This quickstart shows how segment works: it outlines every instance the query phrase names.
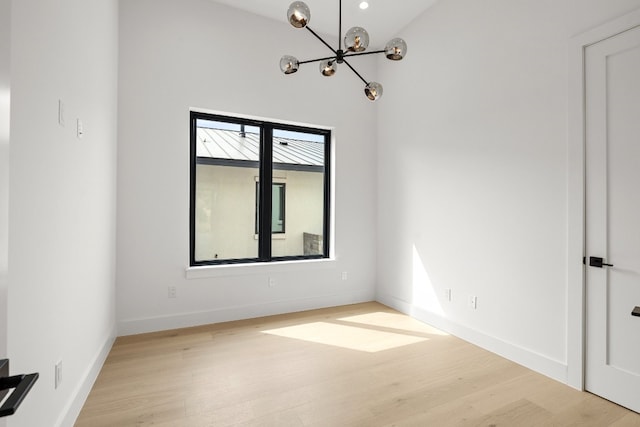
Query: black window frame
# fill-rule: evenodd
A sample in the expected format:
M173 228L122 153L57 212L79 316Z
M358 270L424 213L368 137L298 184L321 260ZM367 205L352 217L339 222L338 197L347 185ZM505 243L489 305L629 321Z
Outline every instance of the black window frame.
M329 258L330 251L331 187L331 130L280 123L272 121L252 119L194 111L190 111L190 170L189 247L190 267L200 266L232 264L244 264L285 261ZM258 254L256 258L196 260L195 255L196 231L195 217L196 199L196 167L198 163L197 152L197 120L205 120L223 122L233 124L258 127L260 131L259 177L258 182L261 203L258 216L259 220L259 229L264 231L258 234ZM322 169L324 181L323 186L324 207L323 218L323 253L316 255L272 256L272 227L271 218L272 210L273 166L273 130L289 131L320 135L324 137L324 165ZM208 160L204 159L199 163L208 164Z

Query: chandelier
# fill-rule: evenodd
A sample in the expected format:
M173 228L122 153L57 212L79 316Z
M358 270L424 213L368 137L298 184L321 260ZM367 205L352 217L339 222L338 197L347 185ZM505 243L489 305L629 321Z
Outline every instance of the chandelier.
M339 64L346 64L365 84L364 92L369 100L375 101L382 96L383 88L379 82L365 80L346 59L357 56L384 53L388 59L395 61L403 60L407 51L407 43L402 38L395 38L388 42L384 49L366 52L369 44L369 35L363 27L352 27L344 34L344 50L342 35L342 1L339 0L339 22L338 45L337 51L308 26L311 15L309 7L303 1L294 1L289 7L287 13L287 20L296 28L305 28L331 50L332 56L302 61L291 55L284 55L280 61L280 70L287 75L297 72L300 65L308 63L319 62L319 70L323 76L333 76L336 72Z

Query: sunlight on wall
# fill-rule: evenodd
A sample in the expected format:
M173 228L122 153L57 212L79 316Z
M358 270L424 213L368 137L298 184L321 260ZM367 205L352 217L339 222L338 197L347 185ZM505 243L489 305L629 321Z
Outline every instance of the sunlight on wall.
M375 329L324 322L315 322L306 324L263 331L263 333L287 338L340 347L348 349L372 353L392 349L425 341L429 339L412 333L407 334L384 331Z
M0 144L7 144L9 141L9 122L10 100L10 90L5 87L0 87Z
M438 298L432 282L425 268L419 253L414 244L413 249L413 277L412 284L413 298L412 302L414 306L439 315L444 315L444 312Z

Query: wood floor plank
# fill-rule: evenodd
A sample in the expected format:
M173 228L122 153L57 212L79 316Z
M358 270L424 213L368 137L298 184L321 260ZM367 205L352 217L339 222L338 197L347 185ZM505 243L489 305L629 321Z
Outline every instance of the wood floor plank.
M159 427L284 426L342 427L411 426L608 426L615 427L640 426L640 415L587 393L582 393L376 303L354 305L118 338L115 343L75 425L79 427L105 427L154 426Z
M510 403L476 420L470 420L470 424L475 425L500 426L498 425L511 426L533 427L538 426L549 425L552 417L552 413L526 399L521 399Z

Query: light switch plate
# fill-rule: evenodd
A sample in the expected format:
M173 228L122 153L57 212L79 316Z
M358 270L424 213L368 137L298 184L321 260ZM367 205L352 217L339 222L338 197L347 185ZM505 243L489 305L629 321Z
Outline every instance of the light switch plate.
M59 100L58 107L58 121L59 125L64 127L65 123L65 108L63 100Z
M83 122L80 120L82 119L77 119L77 137L78 139L82 139L84 134L84 129Z

